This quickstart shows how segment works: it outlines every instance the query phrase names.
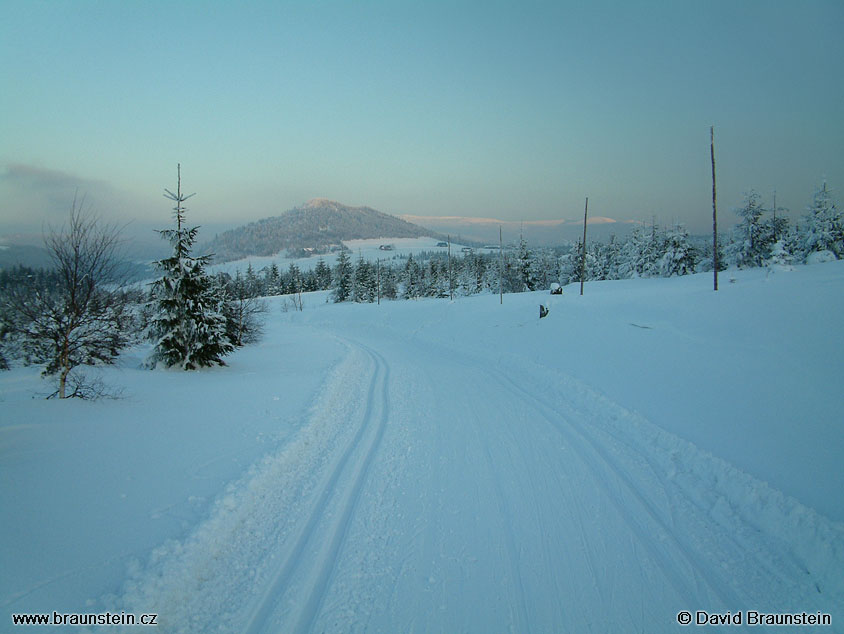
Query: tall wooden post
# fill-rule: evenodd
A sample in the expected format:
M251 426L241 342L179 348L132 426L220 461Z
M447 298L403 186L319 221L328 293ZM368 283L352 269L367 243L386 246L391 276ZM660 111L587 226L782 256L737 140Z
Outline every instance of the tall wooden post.
M377 304L380 305L381 288L380 267L380 257L377 261L376 267L377 287Z
M450 301L453 301L453 280L452 276L451 253L450 234L446 237L448 237L448 274L450 297Z
M503 248L502 229L499 225L499 284L500 304L503 304L503 285L502 281L503 275Z
M587 225L588 203L588 197L586 197L584 216L583 245L582 243L581 273L580 295L583 295L584 289L584 284L586 269L586 235Z
M715 163L714 140L714 126L710 126L711 148L712 184L713 231L713 259L714 281L714 290L718 291L718 271L719 267L718 248L717 217L716 190L716 172Z
M776 189L773 192L773 206L772 210L773 216L773 221L772 225L773 229L773 242L775 245L778 241L777 228L777 216L776 193Z

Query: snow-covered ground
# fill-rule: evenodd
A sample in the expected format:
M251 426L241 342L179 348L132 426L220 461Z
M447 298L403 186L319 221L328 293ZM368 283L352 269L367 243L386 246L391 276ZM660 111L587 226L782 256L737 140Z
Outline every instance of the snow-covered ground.
M351 252L351 260L356 263L359 257L374 263L376 260L387 261L427 252L448 253L448 246L436 246L443 241L432 238L380 238L371 239L348 240L343 243ZM295 264L302 271L312 270L321 258L331 267L335 266L337 259L337 252L303 258L290 258L283 252L272 256L259 256L212 265L208 268L211 273L226 272L233 274L237 271L245 272L250 264L256 272L275 264L282 272L287 270L291 264ZM452 255L461 256L468 247L455 243L451 243ZM491 249L472 249L476 252L489 253ZM387 250L381 248L382 246L391 248Z
M281 312L282 299L273 299L264 342L231 355L229 367L196 373L140 370L141 347L104 372L105 382L124 389L124 399L91 403L46 401L32 396L44 388L34 367L0 373L0 606L0 631L11 630L12 613L158 613L161 632L674 632L679 611L742 614L747 630L747 612L830 614L833 632L844 629L844 436L842 429L844 261L784 270L723 273L718 294L711 291L711 276L589 283L582 298L573 285L560 297L541 293L467 298L359 305L326 303L326 292L307 295L304 312ZM538 320L539 302L550 306L548 318Z

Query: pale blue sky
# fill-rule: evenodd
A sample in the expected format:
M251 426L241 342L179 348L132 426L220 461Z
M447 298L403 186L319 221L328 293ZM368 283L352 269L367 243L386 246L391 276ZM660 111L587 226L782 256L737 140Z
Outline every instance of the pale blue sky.
M594 214L614 218L685 222L699 232L710 226L709 126L715 124L720 208L727 224L744 191L755 187L768 201L773 190L797 218L824 176L833 188L844 188L844 4L839 0L780 1L548 2L302 2L0 1L0 234L66 212L76 187L104 217L167 224L170 212L161 190L175 185L176 162L181 162L186 190L198 192L191 208L194 223L246 222L281 212L317 196L397 214L481 216L520 220L579 217L585 195Z

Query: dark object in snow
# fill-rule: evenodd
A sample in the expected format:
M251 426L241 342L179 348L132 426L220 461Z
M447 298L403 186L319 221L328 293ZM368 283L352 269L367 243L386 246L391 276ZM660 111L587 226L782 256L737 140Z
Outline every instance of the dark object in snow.
M541 319L548 315L549 311L549 309L545 306L541 304L540 305L540 319Z
M550 289L550 294L555 295L561 295L563 294L563 290L559 283L555 282L551 284Z

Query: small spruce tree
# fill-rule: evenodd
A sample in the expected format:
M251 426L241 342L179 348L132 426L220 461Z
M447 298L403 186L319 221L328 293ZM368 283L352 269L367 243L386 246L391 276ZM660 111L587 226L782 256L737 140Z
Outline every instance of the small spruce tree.
M734 211L741 219L734 229L734 240L729 249L732 259L739 268L754 267L762 266L765 260L770 257L771 241L772 233L766 227L762 219L765 210L762 205L760 196L756 191L752 190L745 195L744 205Z
M347 301L351 298L353 283L353 268L346 248L341 247L334 273L332 277L334 286L332 295L334 302L340 302Z
M516 266L517 274L523 287L521 290L526 291L533 291L536 287L531 265L532 259L532 255L527 246L526 242L521 235L518 249Z
M844 257L844 214L836 206L835 202L827 188L826 182L824 182L822 188L815 193L812 204L808 207L804 225L804 232L803 249L807 255L813 252L828 251L834 254L837 260Z
M314 271L316 276L316 290L327 290L330 288L332 279L331 276L331 271L322 258L321 257L318 261Z
M664 252L659 261L660 276L667 277L691 274L695 272L697 262L695 252L689 240L689 234L682 225L676 225L665 233Z
M224 297L219 287L204 271L212 256L206 255L195 257L191 255L199 227L186 227L184 202L193 195L181 195L180 166L176 194L165 189L165 197L175 202L174 213L177 228L158 231L161 236L169 241L174 250L172 256L154 263L163 276L152 284L154 314L149 334L156 344L148 362L150 366L161 365L189 370L216 365L226 365L221 358L235 349L226 333L226 319L224 315Z

